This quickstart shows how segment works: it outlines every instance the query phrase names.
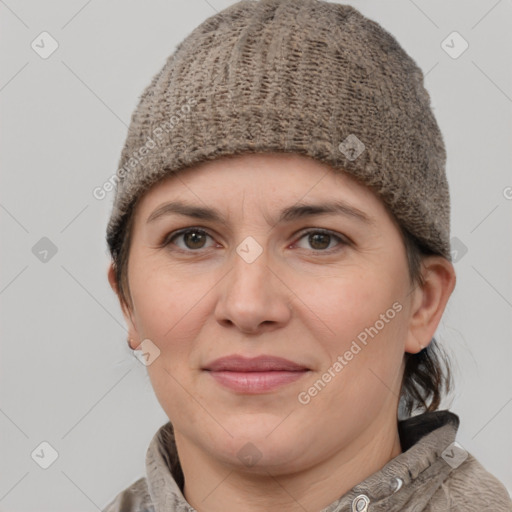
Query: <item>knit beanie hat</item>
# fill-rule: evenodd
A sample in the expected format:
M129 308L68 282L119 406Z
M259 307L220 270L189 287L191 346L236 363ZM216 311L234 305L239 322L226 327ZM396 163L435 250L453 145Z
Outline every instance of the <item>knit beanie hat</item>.
M430 97L423 84L423 73L389 32L351 6L317 0L242 0L204 21L181 42L142 94L132 118L116 175L116 193L107 231L107 243L114 258L121 246L126 221L137 200L156 182L188 166L223 156L251 152L296 152L328 164L337 172L344 172L375 191L402 227L406 228L423 247L450 260L450 199L445 170L446 154L443 138L430 106Z

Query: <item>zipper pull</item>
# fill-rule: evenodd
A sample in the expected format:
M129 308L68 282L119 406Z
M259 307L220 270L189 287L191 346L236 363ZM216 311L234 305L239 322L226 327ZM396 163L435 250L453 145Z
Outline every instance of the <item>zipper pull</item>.
M367 512L369 506L370 500L366 495L362 494L361 494L354 499L352 503L352 512Z

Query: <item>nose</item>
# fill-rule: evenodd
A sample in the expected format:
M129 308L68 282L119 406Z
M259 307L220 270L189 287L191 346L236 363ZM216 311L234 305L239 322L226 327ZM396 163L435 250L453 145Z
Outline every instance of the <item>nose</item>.
M291 315L291 300L292 292L279 275L279 271L267 256L266 251L261 254L255 261L246 260L236 252L233 256L233 261L231 269L219 284L219 296L215 311L216 320L225 327L234 326L244 333L256 334L281 328L289 322Z

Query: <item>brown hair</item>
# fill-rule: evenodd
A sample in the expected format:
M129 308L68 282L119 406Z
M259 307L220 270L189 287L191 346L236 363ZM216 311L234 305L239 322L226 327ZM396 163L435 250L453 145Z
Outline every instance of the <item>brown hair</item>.
M429 412L437 410L440 404L443 394L450 391L452 384L452 377L448 357L433 337L428 346L416 354L406 353L404 356L405 366L400 395L400 404L405 414L409 416L416 411L424 411ZM117 245L111 252L118 290L121 301L131 309L133 305L128 282L128 261L137 202L126 217L125 221L121 227ZM413 287L423 285L422 266L422 257L435 254L426 247L398 223L396 223L401 233L405 248L408 263L410 279Z

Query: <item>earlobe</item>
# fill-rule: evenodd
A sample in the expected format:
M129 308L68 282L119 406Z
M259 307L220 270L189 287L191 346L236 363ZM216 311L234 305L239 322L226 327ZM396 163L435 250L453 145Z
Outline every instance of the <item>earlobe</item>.
M430 343L438 326L448 301L455 286L456 278L453 266L446 258L439 256L428 256L423 259L422 266L423 283L418 285L414 293L408 336L404 350L409 353L418 353Z
M425 343L424 338L418 339L416 335L417 334L416 330L410 330L408 339L407 340L405 348L405 352L409 353L414 354L421 352L430 342L432 338Z
M136 350L139 344L136 343L131 337L127 337L127 343L128 347L132 350Z

